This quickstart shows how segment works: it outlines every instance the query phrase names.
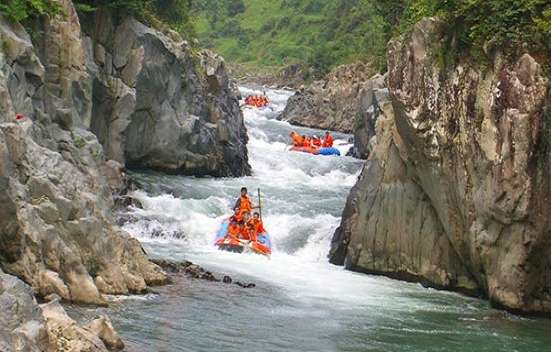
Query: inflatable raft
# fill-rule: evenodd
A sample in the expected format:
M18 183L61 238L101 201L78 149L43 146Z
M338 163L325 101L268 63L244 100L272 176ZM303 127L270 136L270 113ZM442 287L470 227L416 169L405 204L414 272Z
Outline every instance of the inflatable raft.
M339 150L335 148L331 147L324 148L302 147L298 147L294 146L289 149L290 151L294 151L308 153L316 155L335 155L339 156L341 155Z
M238 253L243 253L247 249L259 254L270 256L271 252L271 243L269 234L266 232L257 235L257 241L249 241L244 239L232 238L225 238L229 224L229 219L224 219L220 228L216 235L215 244L219 250L221 250Z
M244 109L249 109L263 111L268 110L273 111L273 108L270 106L269 105L265 106L258 106L246 104L241 107Z

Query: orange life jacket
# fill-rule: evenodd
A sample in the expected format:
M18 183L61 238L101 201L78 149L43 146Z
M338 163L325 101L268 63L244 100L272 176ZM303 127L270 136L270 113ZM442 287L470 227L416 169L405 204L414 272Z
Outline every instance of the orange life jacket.
M245 212L251 212L252 206L249 197L245 196L240 196L239 201L240 213L241 217Z
M324 143L326 147L332 147L333 145L333 139L329 134L325 136L325 138Z
M238 215L234 215L236 214L231 215L228 219L229 221L236 220L234 221L238 222L243 220L243 217L241 213Z
M320 139L318 138L314 138L312 141L313 146L318 147L320 147L322 144Z
M234 226L230 225L228 228L227 232L227 236L238 237L240 233L240 229L239 225Z
M302 145L302 137L298 134L294 132L291 138L292 138L294 144L297 145Z
M255 229L256 234L263 233L265 232L262 221L260 220L258 220L252 219L252 222Z

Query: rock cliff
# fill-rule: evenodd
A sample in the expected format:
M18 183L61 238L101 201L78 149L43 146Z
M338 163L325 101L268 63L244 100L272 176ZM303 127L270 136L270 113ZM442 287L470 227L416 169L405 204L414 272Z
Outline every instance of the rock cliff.
M354 139L354 144L348 154L357 158L366 159L368 158L377 141L376 128L376 122L381 114L392 114L393 110L388 90L386 85L384 76L378 74L371 78L361 90L358 103L356 101L357 109L354 115L353 129Z
M364 64L358 64L343 65L334 69L322 80L316 81L307 87L303 87L290 98L284 112L277 118L295 125L311 127L349 133L353 131L354 118L359 106L360 99L369 76L369 67Z
M550 315L550 81L536 61L527 54L510 63L497 54L490 68L482 69L465 59L451 67L443 68L435 63L434 56L443 40L439 20L427 19L417 24L411 33L391 41L388 46L388 84L394 109L379 116L376 124L377 142L357 183L350 193L340 226L334 235L330 257L331 263L344 264L351 269L421 282L430 286L488 296L494 305L521 313Z
M23 26L0 17L0 69L0 204L0 265L5 271L22 279L30 285L37 296L48 298L55 294L65 300L84 303L105 304L102 293L118 294L145 292L147 285L163 283L166 279L165 273L157 266L149 261L139 242L112 225L111 210L113 203L107 177L109 167L96 136L85 128L90 121L92 109L92 79L86 69L78 18L70 1L59 1L66 15L40 19L44 34L33 43ZM16 119L17 114L23 114L23 119Z
M187 42L173 31L165 35L146 26L132 18L119 19L104 7L93 13L82 18L84 51L88 68L93 78L92 89L92 115L90 127L104 147L107 158L113 159L131 168L156 170L190 175L241 176L250 174L246 147L247 135L237 97L237 91L231 87L222 58L204 49L194 56Z

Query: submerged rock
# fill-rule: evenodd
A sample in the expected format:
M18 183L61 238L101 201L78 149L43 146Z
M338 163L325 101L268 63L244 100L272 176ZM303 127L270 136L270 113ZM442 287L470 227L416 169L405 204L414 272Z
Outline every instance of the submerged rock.
M453 67L439 67L432 60L443 39L438 20L426 19L417 24L411 33L391 41L388 46L388 84L393 105L392 113L381 114L376 123L377 141L356 185L351 190L340 226L334 235L330 257L331 263L344 264L350 269L418 281L430 286L461 291L489 297L494 305L521 313L550 315L550 147L549 143L550 95L550 82L540 65L527 53L511 65L498 55L489 70L478 69L468 62L461 61Z
M214 274L206 270L200 266L189 261L186 261L178 263L163 259L153 260L154 264L155 263L171 274L183 274L190 278L200 279L210 281L228 283L232 283L233 281L232 277L225 275L223 276L222 280L216 278ZM245 283L240 281L236 281L235 284L241 287L246 288L251 288L257 286L253 283Z
M303 87L289 99L284 112L277 118L295 125L311 127L349 133L353 132L353 126L356 114L369 76L370 69L366 64L356 63L354 64L340 66L331 71L323 80L316 81L307 87Z

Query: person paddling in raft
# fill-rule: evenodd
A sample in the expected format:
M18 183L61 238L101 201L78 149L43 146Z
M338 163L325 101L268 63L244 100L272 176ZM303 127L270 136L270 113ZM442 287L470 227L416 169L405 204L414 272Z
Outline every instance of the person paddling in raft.
M324 140L322 144L323 144L323 147L329 147L329 148L333 147L333 139L328 131L326 131L325 134Z
M286 145L286 147L290 145L292 145L296 147L302 146L302 142L303 143L301 135L300 135L294 131L291 131L289 135L290 139L290 140Z
M241 232L243 227L240 227L239 222L234 218L230 219L230 224L225 235L226 238L237 239L239 238ZM243 221L239 221L242 223L243 225Z
M252 219L251 219L247 222L248 226L252 226L253 227L255 231L255 235L261 234L265 232L262 220L260 220L260 215L258 212L254 212L253 217Z
M247 195L247 188L242 186L241 191L241 195L237 200L235 204L234 208L239 208L240 212L243 216L244 213L250 213L252 209L257 209L260 207L258 206L252 206L250 198Z

